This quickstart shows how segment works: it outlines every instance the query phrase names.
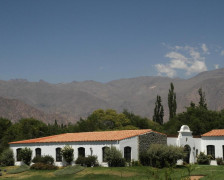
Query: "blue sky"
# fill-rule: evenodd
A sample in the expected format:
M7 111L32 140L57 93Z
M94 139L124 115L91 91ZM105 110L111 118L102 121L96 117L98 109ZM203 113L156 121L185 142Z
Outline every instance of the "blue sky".
M218 0L153 0L37 0L0 0L0 79L5 80L20 78L32 81L38 81L41 79L53 83L90 80L102 82L106 82L117 79L144 76L155 76L159 75L172 77L189 78L200 72L224 67L224 1Z

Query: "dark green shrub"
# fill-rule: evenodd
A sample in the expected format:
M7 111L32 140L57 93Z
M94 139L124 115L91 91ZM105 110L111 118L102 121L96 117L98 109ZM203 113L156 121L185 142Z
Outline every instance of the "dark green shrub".
M134 161L134 159L131 163L131 166L141 166L143 165L139 162L141 161Z
M77 158L75 162L75 163L80 165L83 166L85 165L85 162L86 158L81 156Z
M34 163L36 164L31 165L30 169L37 170L54 170L58 169L58 167L54 165L50 164L38 163Z
M89 156L85 158L85 164L87 167L98 166L97 156Z
M224 165L223 159L221 158L216 158L217 164L220 165Z
M151 144L147 152L147 155L150 160L150 165L154 167L160 168L167 167L175 166L178 159L183 159L184 157L184 151L182 147L178 147L169 145L169 146L161 144Z
M209 164L210 160L211 160L211 156L207 155L206 156L203 152L199 152L201 153L197 156L197 163L200 164Z
M52 164L50 165L54 164L54 158L52 156L48 155L45 156L38 156L33 158L32 162L35 163Z
M61 150L62 155L66 162L70 165L74 158L74 153L73 155L74 151L74 150L71 146L67 145Z
M116 147L112 146L111 148L107 148L105 151L106 160L107 160L109 168L110 167L124 167L125 165L125 160L126 159L122 158L122 154L118 149L117 151Z
M77 158L75 162L75 163L80 165L83 166L91 167L94 166L98 166L97 156L93 156L83 157L81 156Z
M3 151L0 157L0 166L13 166L14 165L14 161L13 152L11 149L7 149Z
M139 156L140 162L143 166L149 166L150 164L150 159L147 153L148 152L142 152L142 154L141 152Z
M20 152L20 155L22 160L26 165L30 165L31 161L32 154L32 150L30 148L24 147L26 148L22 148Z

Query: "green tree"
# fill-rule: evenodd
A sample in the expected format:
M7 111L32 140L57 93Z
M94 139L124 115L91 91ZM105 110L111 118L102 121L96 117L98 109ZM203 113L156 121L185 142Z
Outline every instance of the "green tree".
M71 165L72 160L73 162L74 156L74 150L71 146L67 145L61 150L61 152L63 157L68 164Z
M30 165L32 156L32 150L30 148L24 147L26 148L22 148L20 152L20 156L22 160L26 165Z
M207 105L205 96L205 92L202 91L202 88L199 88L198 92L200 97L199 103L199 107L207 109Z
M121 151L119 151L116 147L112 146L110 148L106 148L105 153L107 163L108 161L108 166L111 167L121 167L125 166L125 160L126 159L122 158L122 154Z
M0 118L0 155L4 150L5 149L6 149L8 145L7 143L3 143L3 140L2 140L4 136L5 136L7 131L12 125L11 121L9 120L4 118Z
M14 161L13 151L10 149L5 149L1 155L0 158L0 166L13 166L14 164L15 159Z
M177 105L176 102L176 93L174 91L174 86L172 82L171 82L169 91L168 95L168 99L169 115L169 119L172 119L176 114Z
M161 104L162 102L161 97L157 95L157 98L155 104L153 119L153 121L159 123L161 126L163 123L164 112L163 105Z

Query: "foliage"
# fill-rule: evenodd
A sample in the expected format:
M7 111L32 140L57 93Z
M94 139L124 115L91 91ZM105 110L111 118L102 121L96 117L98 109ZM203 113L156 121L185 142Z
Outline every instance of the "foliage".
M52 164L47 164L49 163L46 164L39 162L37 163L36 163L32 165L31 165L30 169L37 170L54 170L58 169L58 167Z
M163 105L160 103L162 102L161 97L157 95L157 98L155 104L153 119L153 121L159 123L161 125L163 124L163 120L164 112Z
M131 166L142 166L141 162L139 161L134 161L134 159L131 163Z
M67 145L61 150L62 155L66 162L70 165L74 158L74 150L71 146Z
M81 156L77 158L75 162L77 164L82 165L80 166L85 166L89 167L98 166L97 156L91 156L83 157Z
M17 174L23 172L28 171L30 167L28 165L24 164L25 165L22 165L14 169L8 171L7 173L10 174Z
M14 164L15 159L14 161L13 151L10 149L5 149L1 155L0 158L0 166L13 166Z
M52 164L51 165L55 164L54 163L54 158L53 157L49 155L44 155L46 156L37 156L33 158L32 162L35 163Z
M20 156L22 160L26 165L30 165L31 161L32 154L32 150L30 148L24 147L26 148L22 148L20 152Z
M224 165L224 162L222 158L216 158L217 164L220 165Z
M58 176L62 176L66 175L75 174L85 169L84 167L79 165L74 165L76 166L67 166L66 168L60 169L56 171L55 171L54 175Z
M151 160L147 153L148 152L141 152L139 156L140 163L144 166L149 166L151 162Z
M8 143L3 141L4 140L2 140L4 136L5 136L7 131L12 125L11 121L7 119L3 118L0 118L0 154L8 147Z
M124 167L125 165L125 160L126 159L122 158L122 154L121 151L119 151L116 147L112 146L113 147L107 148L105 150L105 156L108 163L108 166L111 167Z
M146 158L150 160L150 165L154 167L160 168L167 167L175 166L178 159L182 159L184 156L184 151L182 147L178 147L170 145L169 146L161 144L154 144L150 145L149 149L148 149ZM148 165L144 162L140 162L144 165L144 164ZM146 162L148 162L147 160Z
M209 164L209 163L212 158L210 155L206 155L202 152L200 152L200 153L197 157L197 163L200 164Z
M202 91L202 88L199 88L198 93L200 97L199 103L199 107L206 109L207 109L206 99L205 96L205 92Z
M170 87L168 95L168 99L169 115L169 119L173 119L171 118L175 117L176 113L177 106L176 101L176 93L174 91L174 86L172 82L170 85Z

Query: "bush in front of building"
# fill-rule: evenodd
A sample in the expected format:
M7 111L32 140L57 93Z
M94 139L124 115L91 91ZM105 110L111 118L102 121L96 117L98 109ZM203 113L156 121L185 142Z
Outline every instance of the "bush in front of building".
M22 148L20 152L20 156L22 160L26 165L30 165L31 161L32 154L32 150L30 148L24 147L26 148Z
M184 153L184 149L182 147L178 147L170 145L169 146L161 144L151 144L147 152L141 154L140 156L140 160L142 165L148 165L159 168L167 167L171 167L176 165L178 159L183 159L185 155Z
M55 164L54 163L54 158L53 157L49 155L44 155L46 156L37 156L33 158L32 162L35 163L52 164L51 165Z
M70 165L71 165L72 160L73 162L74 156L74 150L71 146L67 145L61 150L61 152L63 157L66 162Z
M122 154L121 151L119 151L116 147L112 146L111 148L107 148L105 151L105 156L108 163L108 166L111 167L123 167L125 166L125 162L126 163L124 158L122 158Z
M218 157L217 159L216 157L217 164L220 165L224 165L224 162L222 158Z
M75 162L77 164L82 165L80 166L85 166L89 167L98 166L99 165L97 160L97 156L91 156L83 157L81 156L77 158Z
M201 152L200 153L197 157L197 163L200 164L204 164L205 165L210 163L210 160L212 160L212 156L210 155L205 155L205 153Z
M5 149L2 153L0 157L0 166L13 166L15 161L13 155L13 151L10 149Z
M36 163L32 165L31 165L30 169L37 170L54 170L58 169L58 167L52 164L46 164L38 162L39 163Z

